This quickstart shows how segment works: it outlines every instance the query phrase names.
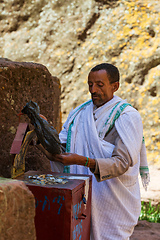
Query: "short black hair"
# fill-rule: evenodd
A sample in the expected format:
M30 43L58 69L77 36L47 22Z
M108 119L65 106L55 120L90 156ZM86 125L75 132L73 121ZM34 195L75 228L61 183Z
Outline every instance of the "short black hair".
M93 72L101 70L105 70L108 75L109 79L109 81L110 83L119 82L120 76L119 71L117 67L111 64L107 63L102 63L97 65L91 69L91 72Z

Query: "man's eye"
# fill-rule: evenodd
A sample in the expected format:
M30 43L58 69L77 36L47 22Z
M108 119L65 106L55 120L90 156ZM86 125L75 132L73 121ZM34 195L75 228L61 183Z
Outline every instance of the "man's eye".
M97 84L99 87L103 87L103 85L104 84L101 83Z

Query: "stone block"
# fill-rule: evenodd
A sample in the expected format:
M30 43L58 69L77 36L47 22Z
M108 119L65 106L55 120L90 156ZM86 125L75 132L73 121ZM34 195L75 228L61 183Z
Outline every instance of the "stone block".
M33 195L30 190L26 187L25 183L21 181L8 179L4 178L0 178L0 239L3 240L36 240L36 233L34 220L35 214L35 200Z
M10 155L10 149L16 133L17 128L19 124L19 119L18 114L25 105L31 100L35 102L39 105L40 109L40 113L44 115L47 119L50 124L59 132L61 127L60 110L60 83L58 78L52 76L46 67L41 64L34 63L30 62L14 62L4 58L0 58L0 176L10 178L11 174L11 168L13 160ZM50 163L48 159L34 146L30 144L26 157L26 171L31 170L50 170ZM21 116L20 122L27 122L31 131L33 128L28 117L26 116Z

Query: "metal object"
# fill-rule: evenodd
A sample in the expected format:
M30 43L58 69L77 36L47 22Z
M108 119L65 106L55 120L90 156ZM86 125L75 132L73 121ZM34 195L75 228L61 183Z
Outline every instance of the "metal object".
M30 175L25 177L25 181L29 183L31 183L39 185L46 185L61 184L65 184L69 181L64 177L53 176L52 174L41 174L39 175Z

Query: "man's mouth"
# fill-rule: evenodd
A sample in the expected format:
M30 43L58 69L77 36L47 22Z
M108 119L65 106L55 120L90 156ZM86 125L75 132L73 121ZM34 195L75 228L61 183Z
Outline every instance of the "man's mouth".
M95 100L99 98L99 96L97 95L92 95L92 99Z

